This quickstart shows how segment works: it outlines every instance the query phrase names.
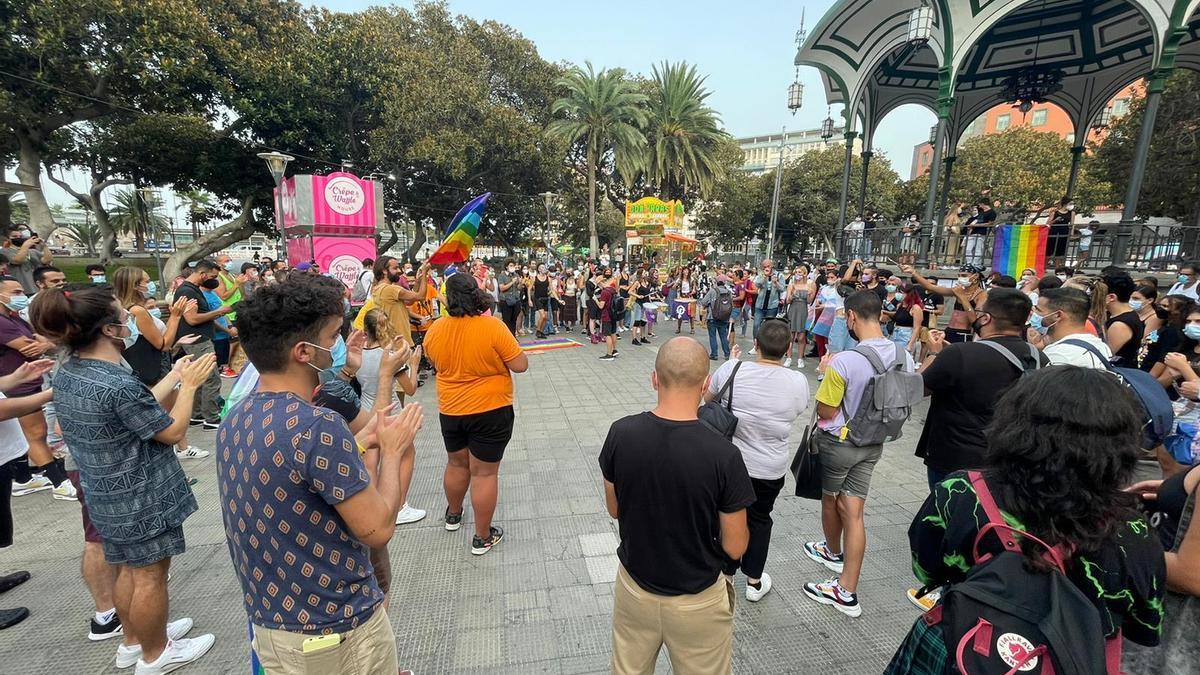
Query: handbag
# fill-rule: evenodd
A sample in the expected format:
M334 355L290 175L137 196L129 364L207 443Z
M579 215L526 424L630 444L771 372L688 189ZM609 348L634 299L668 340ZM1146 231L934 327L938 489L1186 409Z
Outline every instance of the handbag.
M820 456L815 447L815 434L819 432L816 422L817 415L815 409L813 417L808 426L791 464L790 470L795 480L795 495L807 499L820 500L822 496L821 484L822 476L822 465Z
M742 361L738 361L735 365L728 380L718 392L714 400L704 404L698 409L698 419L705 425L728 440L732 440L739 420L732 412L732 385ZM725 405L721 405L721 399L728 394Z

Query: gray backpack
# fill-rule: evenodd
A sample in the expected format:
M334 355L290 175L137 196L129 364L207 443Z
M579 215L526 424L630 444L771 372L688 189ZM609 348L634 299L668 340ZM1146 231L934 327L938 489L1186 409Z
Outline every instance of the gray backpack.
M875 373L867 384L857 410L847 424L848 430L847 442L860 447L878 445L901 438L903 424L908 420L913 406L924 398L924 383L921 374L906 371L907 361L905 351L897 346L895 358L891 366L886 366L876 352L869 347L858 345L852 351L861 355L869 361Z

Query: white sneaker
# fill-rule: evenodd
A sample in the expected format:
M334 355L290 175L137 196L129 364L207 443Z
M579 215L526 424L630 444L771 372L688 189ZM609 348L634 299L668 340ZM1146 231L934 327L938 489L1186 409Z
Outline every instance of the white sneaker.
M417 522L425 518L427 514L426 510L417 509L405 503L403 507L398 512L395 524L399 525Z
M211 454L209 451L201 449L190 444L186 449L182 450L176 447L175 452L177 459L202 459L207 457Z
M138 660L135 675L156 675L173 671L183 667L201 658L215 644L215 637L211 634L206 634L195 638L187 639L171 640L158 659L152 663L148 663L141 659Z
M44 476L39 474L34 474L29 482L19 483L14 481L12 484L12 496L21 496L53 488L52 482Z
M790 357L786 357L782 365L786 368L790 367L792 363L792 361Z
M78 497L76 489L69 480L64 480L63 482L52 489L52 495L54 499L68 501L78 501Z
M760 580L760 584L761 588L757 589L747 584L746 591L746 599L751 602L757 602L763 598L771 589L772 585L771 579L768 573L764 572Z
M127 647L122 643L117 650L115 662L116 667L122 669L134 666L142 658L142 648L140 644ZM193 626L193 619L185 617L169 623L166 628L168 641L177 640L188 633Z
M800 370L804 369L804 362L803 358L798 358L795 363L796 369Z

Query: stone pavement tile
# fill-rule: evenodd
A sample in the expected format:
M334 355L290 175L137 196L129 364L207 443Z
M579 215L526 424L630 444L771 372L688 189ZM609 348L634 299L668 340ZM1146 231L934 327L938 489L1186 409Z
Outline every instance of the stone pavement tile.
M453 645L455 669L469 669L482 668L491 669L505 664L506 652L503 630L489 629L462 631L456 634Z
M592 583L584 557L559 560L550 560L545 563L547 587L552 588Z
M554 588L550 593L550 602L552 616L557 619L588 616L607 616L602 610L597 598L590 585L577 585Z
M508 655L507 663L525 663L540 662L555 659L561 656L555 625L550 621L534 623L506 626L503 633L506 651Z
M565 655L609 655L611 640L611 617L573 617L554 620L556 637L560 644L560 651Z
M579 539L582 551L585 556L612 555L616 550L619 544L619 539L615 533L609 532L596 534L580 535Z
M610 582L615 582L619 565L618 557L615 555L584 558L591 582L595 584Z
M565 656L558 661L563 675L601 675L610 673L611 657L607 651L603 654L597 654L581 656Z

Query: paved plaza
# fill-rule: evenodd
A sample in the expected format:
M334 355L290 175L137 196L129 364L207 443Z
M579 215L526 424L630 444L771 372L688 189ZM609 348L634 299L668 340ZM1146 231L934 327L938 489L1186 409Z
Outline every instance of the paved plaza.
M470 556L471 514L468 502L465 528L446 533L439 518L445 506L441 480L445 457L438 429L433 381L418 392L428 416L417 441L417 462L410 503L430 512L423 522L398 528L390 543L393 571L390 615L397 639L400 665L422 675L446 673L597 673L608 671L613 583L616 571L616 524L605 512L602 482L596 459L611 421L654 406L649 377L654 355L667 336L663 330L653 346L635 347L622 340L619 360L601 363L602 346L560 349L530 356L530 371L516 376L516 430L502 464L500 499L495 521L507 531L504 542L484 557ZM926 493L924 468L912 453L924 416L924 405L910 422L903 440L888 446L876 471L867 508L868 549L860 591L865 613L855 620L805 598L801 584L829 576L825 569L803 556L803 541L821 538L817 502L780 495L767 570L775 581L772 592L756 605L744 600L745 577L737 577L734 666L736 673L879 673L918 614L903 594L912 581L906 530ZM112 673L117 640L89 643L86 630L93 606L78 571L82 537L78 506L41 493L14 499L16 542L0 554L0 572L28 569L32 580L0 597L0 606L26 605L33 613L25 622L0 634L2 673ZM185 523L188 552L172 561L171 617L194 617L194 633L213 632L218 641L210 653L184 673L248 673L246 616L227 550L219 510L213 457L184 463L201 509ZM192 431L194 444L211 450L215 434ZM808 359L806 372L815 391L815 360ZM657 672L671 672L664 653ZM792 431L798 445L803 423ZM792 493L790 477L782 495Z

